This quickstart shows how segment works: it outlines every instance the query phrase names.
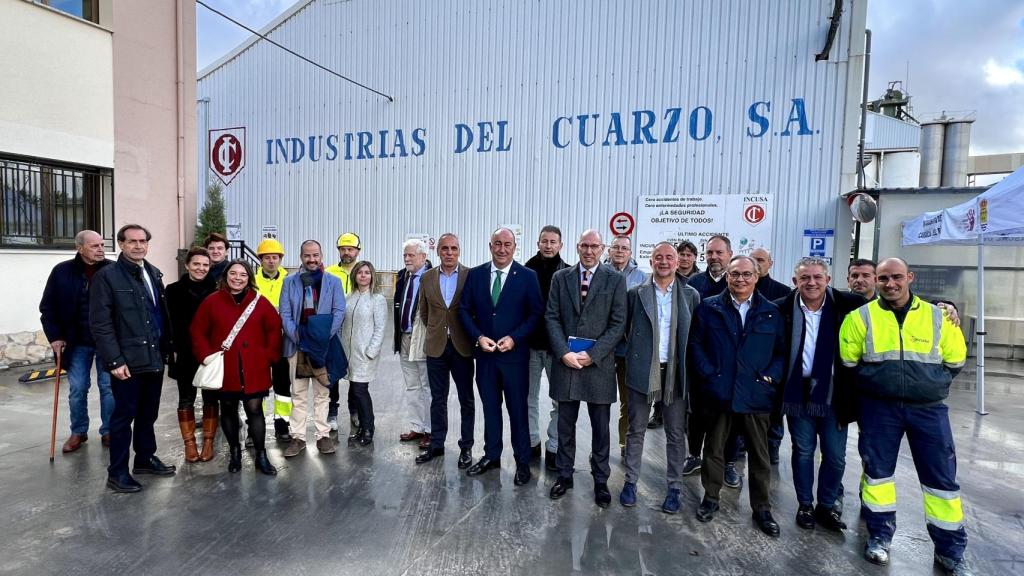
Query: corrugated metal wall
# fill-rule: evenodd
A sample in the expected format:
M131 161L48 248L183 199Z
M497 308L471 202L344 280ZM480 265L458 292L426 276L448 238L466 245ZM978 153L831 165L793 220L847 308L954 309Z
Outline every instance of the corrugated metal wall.
M865 140L865 150L871 151L882 150L916 150L920 143L922 130L920 125L908 122L874 112L868 111L866 117Z
M552 222L562 227L567 245L562 256L575 262L574 238L591 226L608 235L608 220L616 211L636 212L636 197L647 194L774 193L778 199L775 233L777 276L788 279L790 265L801 252L802 229L835 226L842 155L856 145L856 134L846 127L848 94L859 93L860 80L849 81L851 38L861 43L864 11L848 0L829 61L813 60L825 42L832 0L748 1L517 1L314 0L269 34L275 40L331 68L396 97L394 104L315 68L265 42L258 42L200 79L198 98L209 97L210 128L247 127L246 167L226 189L229 222L241 222L246 241L257 241L262 225L275 224L289 253L285 263L296 264L298 243L309 237L321 240L333 260L333 241L341 231L353 230L363 237L363 255L385 270L401 267L401 244L407 233L455 231L462 239L464 263L485 262L489 232L499 224L522 224L526 257L532 256L539 227ZM267 140L401 128L408 139L415 128L426 129L426 152L419 157L267 163ZM507 120L513 146L509 152L455 153L455 124ZM633 138L631 111L654 110L658 143L602 147L611 112L621 113L626 140ZM561 149L552 144L552 125L558 117L597 114L597 145L585 148L576 140L577 120L572 125L573 144ZM714 113L711 136L701 142L688 136L690 112L701 105ZM769 130L759 139L747 135L761 128L747 116L750 104L770 100ZM782 137L796 97L803 99L810 134L798 136L799 122L788 123L791 135ZM682 108L677 143L661 143L670 108Z

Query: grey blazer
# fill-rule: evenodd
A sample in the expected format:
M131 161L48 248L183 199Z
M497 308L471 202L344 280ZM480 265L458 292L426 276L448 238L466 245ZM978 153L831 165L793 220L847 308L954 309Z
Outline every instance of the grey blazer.
M658 329L657 312L658 308L652 274L641 284L628 291L628 319L626 335L627 346L626 353L626 385L632 390L645 394L650 390L651 361L656 361L657 352L654 348L654 331ZM700 301L700 294L681 277L675 277L673 290L678 291L676 335L677 339L675 397L681 401L687 401L688 387L686 364L687 352L687 343L693 312Z
M624 333L627 313L626 282L624 277L606 264L600 264L591 281L586 302L580 305L580 266L577 265L556 272L553 276L544 318L550 341L552 353L549 394L556 401L583 401L598 404L610 404L616 402L617 394L614 349ZM567 367L560 360L569 351L567 341L569 335L597 340L588 352L594 363L580 370Z

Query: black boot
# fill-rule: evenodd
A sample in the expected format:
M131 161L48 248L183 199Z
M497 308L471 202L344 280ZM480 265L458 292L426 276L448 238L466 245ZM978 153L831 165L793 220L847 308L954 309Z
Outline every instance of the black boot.
M266 475L273 476L277 475L277 469L272 465L267 457L266 450L260 449L262 450L256 450L254 458L255 469L260 472Z
M374 431L371 429L363 429L359 441L360 445L365 446L371 445L373 441Z
M233 445L229 447L229 456L228 471L231 473L238 473L241 469L241 446L237 445Z

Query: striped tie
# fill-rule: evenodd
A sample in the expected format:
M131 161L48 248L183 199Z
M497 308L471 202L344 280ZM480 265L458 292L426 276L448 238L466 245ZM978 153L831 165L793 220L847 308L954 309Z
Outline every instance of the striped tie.
M585 302L587 294L589 289L590 279L590 272L587 270L583 270L583 278L580 289L581 303Z

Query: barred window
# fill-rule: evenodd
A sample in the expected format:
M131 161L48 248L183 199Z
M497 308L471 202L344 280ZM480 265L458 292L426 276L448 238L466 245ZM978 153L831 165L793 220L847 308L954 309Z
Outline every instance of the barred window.
M108 250L113 251L113 173L109 169L57 164L35 159L25 159L0 156L0 188L2 192L0 216L0 247L13 248L63 248L74 247L74 238L77 232L84 229L93 229L105 239Z

